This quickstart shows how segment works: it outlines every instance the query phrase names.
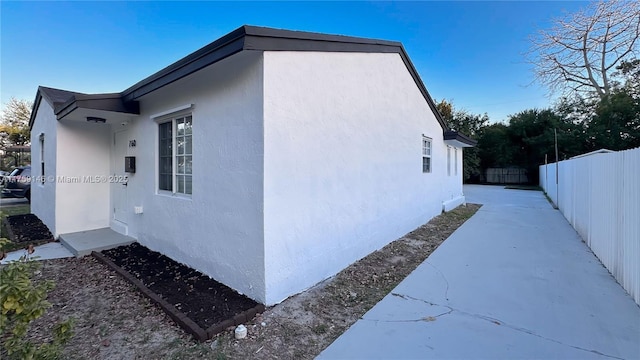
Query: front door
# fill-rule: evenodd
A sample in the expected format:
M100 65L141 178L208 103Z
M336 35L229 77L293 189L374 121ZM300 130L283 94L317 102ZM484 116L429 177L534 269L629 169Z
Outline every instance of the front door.
M127 155L128 143L128 138L126 130L114 133L114 138L112 158L112 173L113 177L111 182L112 206L114 224L114 230L125 233L128 221L126 216L127 202L127 181L118 181L129 175L124 172L125 168L125 156Z

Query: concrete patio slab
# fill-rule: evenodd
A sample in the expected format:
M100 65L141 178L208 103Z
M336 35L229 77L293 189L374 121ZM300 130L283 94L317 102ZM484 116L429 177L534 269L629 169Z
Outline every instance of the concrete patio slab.
M450 236L433 254L390 293L320 355L320 359L379 359L502 358L589 359L593 358L640 359L640 308L600 263L561 214L550 205L540 191L505 190L501 187L465 186L466 201L484 204L477 214Z
M109 228L104 228L93 230L73 233L63 234L60 235L60 242L72 252L75 256L80 257L88 255L93 251L100 251L109 249L124 245L128 245L137 241L133 238L120 234Z
M55 242L42 245L36 246L32 257L37 257L36 260L48 260L53 259L73 257L74 255L66 248L62 244ZM19 260L19 258L26 254L25 250L19 250L8 253L6 258L2 260L2 264L5 264L10 261Z

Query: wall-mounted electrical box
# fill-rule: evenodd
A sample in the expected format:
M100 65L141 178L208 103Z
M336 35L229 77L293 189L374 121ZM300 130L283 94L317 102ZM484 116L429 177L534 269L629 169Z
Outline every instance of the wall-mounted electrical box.
M136 171L136 165L135 156L126 156L125 159L125 172L130 173L135 173Z

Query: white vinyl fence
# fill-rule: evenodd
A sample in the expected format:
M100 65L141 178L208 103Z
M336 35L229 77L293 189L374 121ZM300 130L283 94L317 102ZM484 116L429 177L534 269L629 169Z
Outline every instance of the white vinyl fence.
M640 148L630 150L608 153L600 153L559 162L557 166L558 172L558 180L556 184L556 163L540 166L540 185L555 204L603 264L634 299L640 305Z

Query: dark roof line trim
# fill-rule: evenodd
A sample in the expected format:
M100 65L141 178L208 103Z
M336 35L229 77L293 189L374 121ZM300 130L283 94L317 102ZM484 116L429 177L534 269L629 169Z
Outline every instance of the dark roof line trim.
M477 145L477 141L463 134L453 130L448 130L444 132L444 139L445 141L450 140L454 140L466 144L470 146L475 146Z
M125 101L131 101L156 90L243 50L270 51L325 51L329 52L398 53L405 64L415 82L444 131L449 129L446 123L438 111L434 102L400 42L335 35L249 26L245 25L150 76L123 91L122 95Z
M121 96L127 101L131 101L191 74L207 66L222 60L244 49L244 27L241 27L185 57L140 81L122 92Z
M124 102L120 93L94 94L85 94L56 89L40 86L37 91L28 126L32 127L36 112L43 98L46 100L53 109L57 119L60 120L78 108L135 114L139 114L139 103L135 101Z
M449 129L404 48L400 42L307 32L276 29L245 25L229 33L133 85L119 94L105 94L91 95L68 92L69 96L63 104L59 104L51 99L55 94L47 94L47 90L65 92L61 90L39 87L34 104L35 111L40 102L40 98L43 93L48 102L54 106L59 119L78 107L96 107L103 110L139 113L139 107L136 100L143 96L161 88L208 66L244 50L269 51L316 51L339 52L384 53L398 53L445 133ZM121 97L121 104L111 103L117 110L103 108L111 97Z
M55 113L58 119L62 119L76 109L81 108L133 114L139 114L139 103L135 101L124 102L121 96L117 94L77 94L69 99L67 102L55 108Z
M42 96L40 92L40 88L36 91L36 95L32 108L29 121L29 128L31 129L33 125L36 116L37 110L38 109L42 99Z

